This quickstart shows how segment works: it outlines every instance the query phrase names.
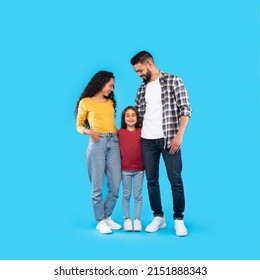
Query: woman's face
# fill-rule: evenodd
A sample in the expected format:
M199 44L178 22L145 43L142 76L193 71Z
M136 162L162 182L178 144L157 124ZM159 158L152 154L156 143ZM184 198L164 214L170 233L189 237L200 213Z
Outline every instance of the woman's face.
M107 82L101 91L103 95L103 96L108 97L110 93L114 90L114 79L112 78L108 81L110 82Z

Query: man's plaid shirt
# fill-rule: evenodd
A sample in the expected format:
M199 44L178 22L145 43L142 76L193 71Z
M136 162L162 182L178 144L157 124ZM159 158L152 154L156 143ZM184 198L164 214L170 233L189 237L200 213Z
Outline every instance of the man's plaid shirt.
M161 76L160 74L159 80L161 87L161 91L163 126L165 148L169 148L171 141L177 133L179 128L179 120L181 116L191 116L191 109L188 96L188 93L181 79L177 76L165 73L161 71ZM138 90L135 101L135 105L139 113L140 121L141 126L142 124L145 113L146 107L145 100L146 82L143 82Z

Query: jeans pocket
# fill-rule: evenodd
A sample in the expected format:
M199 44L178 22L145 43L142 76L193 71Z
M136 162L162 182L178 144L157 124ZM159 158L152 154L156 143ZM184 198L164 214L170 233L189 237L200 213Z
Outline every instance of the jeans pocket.
M90 141L89 139L90 143L91 143L95 144L100 142L100 139L96 141L93 141L90 137Z
M115 143L119 143L118 137L116 136L113 137L113 142Z

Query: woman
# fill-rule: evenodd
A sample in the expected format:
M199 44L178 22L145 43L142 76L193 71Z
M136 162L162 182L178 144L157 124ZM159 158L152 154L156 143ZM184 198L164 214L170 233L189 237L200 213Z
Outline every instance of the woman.
M95 218L97 222L96 228L101 233L107 234L112 232L111 229L121 229L120 225L114 222L111 218L112 213L118 198L119 189L121 178L121 165L119 145L115 123L115 114L116 102L114 96L114 77L113 73L105 71L100 71L93 76L81 95L76 106L76 113L77 119L76 124L78 132L90 136L89 143L86 153L87 164L89 176L92 187L92 201ZM103 203L102 196L105 175L106 177L108 191L104 202Z

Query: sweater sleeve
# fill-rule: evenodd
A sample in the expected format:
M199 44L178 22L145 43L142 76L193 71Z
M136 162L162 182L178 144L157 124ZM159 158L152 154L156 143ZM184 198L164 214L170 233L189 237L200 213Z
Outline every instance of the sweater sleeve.
M76 128L78 132L83 134L83 131L85 127L85 123L87 119L88 115L87 109L86 105L82 99L79 104L77 117L76 124Z

